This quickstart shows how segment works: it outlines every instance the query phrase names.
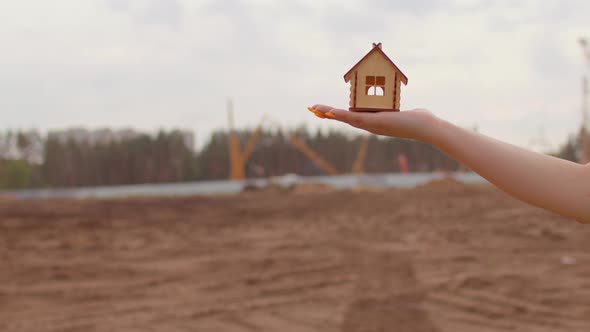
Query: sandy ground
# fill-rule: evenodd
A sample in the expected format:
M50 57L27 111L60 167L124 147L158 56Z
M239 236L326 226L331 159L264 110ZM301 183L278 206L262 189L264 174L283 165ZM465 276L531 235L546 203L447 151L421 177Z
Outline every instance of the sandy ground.
M590 331L590 228L522 204L491 188L434 183L414 190L360 191L300 190L286 194L278 191L249 193L228 197L162 198L111 200L0 201L0 331L415 331Z

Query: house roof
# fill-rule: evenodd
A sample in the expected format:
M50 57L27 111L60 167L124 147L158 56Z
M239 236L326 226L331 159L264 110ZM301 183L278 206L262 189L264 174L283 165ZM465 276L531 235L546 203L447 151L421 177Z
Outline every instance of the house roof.
M406 76L405 75L381 49L381 43L376 43L378 44L373 43L373 48L344 75L344 79L346 83L350 81L350 75L354 70L356 68L370 55L375 52L377 52L383 56L395 69L395 70L401 74L401 82L403 82L406 86L408 80Z

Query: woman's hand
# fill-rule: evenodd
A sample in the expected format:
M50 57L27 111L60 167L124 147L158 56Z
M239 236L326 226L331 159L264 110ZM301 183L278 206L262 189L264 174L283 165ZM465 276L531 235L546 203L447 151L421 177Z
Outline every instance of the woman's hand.
M341 121L358 128L363 129L374 134L388 136L413 139L423 141L428 143L432 143L433 129L439 120L428 111L423 109L418 109L400 112L378 112L374 113L366 112L352 112L345 110L337 109L324 105L313 105L315 106L307 108L318 117Z
M433 145L479 174L490 182L509 194L524 201L585 223L590 223L590 164L585 166L539 153L532 152L456 126L434 116L430 112L423 110L396 112L364 113L336 109L323 105L316 105L309 108L316 116L341 121L375 134L419 140Z

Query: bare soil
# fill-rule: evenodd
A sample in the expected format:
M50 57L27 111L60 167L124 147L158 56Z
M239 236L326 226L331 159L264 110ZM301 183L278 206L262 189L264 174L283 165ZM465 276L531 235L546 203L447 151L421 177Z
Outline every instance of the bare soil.
M109 200L0 200L0 331L413 331L590 331L590 228L513 200L492 188L467 186L441 182L410 190L350 191L314 190L257 192L225 197L144 198Z

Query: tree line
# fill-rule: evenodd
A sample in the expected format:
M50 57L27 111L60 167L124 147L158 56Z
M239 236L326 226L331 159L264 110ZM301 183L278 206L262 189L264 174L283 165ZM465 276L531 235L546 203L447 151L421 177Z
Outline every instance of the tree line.
M194 181L227 179L230 171L228 132L223 130L214 131L199 152L188 146L180 131L159 131L155 136L144 133L118 140L91 143L83 140L65 139L48 135L44 137L35 131L7 131L0 134L0 189L48 188ZM350 173L363 137L359 135L347 135L336 130L311 132L304 126L287 133L280 130L262 132L252 153L245 164L246 176L250 178L276 176L293 173L300 175L322 175L322 170L290 143L289 135L296 135L341 173ZM406 160L410 172L453 171L460 169L459 164L432 146L411 140L370 136L364 168L367 173L397 172L401 171L400 155ZM576 138L572 136L555 155L573 160ZM242 130L237 132L242 149L253 130Z

